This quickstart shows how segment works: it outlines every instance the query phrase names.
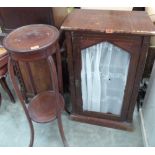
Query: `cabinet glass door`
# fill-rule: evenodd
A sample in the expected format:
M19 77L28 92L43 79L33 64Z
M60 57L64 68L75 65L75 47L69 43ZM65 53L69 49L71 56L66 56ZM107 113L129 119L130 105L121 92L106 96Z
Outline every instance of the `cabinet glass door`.
M82 61L81 80L82 97L83 105L83 111L90 111L106 113L110 113L116 115L120 115L123 103L124 93L128 75L128 71L130 62L130 53L118 47L111 43L107 42L102 42L100 43L92 46L88 48L83 49L81 52Z

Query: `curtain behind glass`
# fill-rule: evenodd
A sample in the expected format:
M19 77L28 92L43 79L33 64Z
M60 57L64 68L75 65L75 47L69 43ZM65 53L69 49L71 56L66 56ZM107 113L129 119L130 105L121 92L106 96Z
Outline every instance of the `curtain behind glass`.
M123 101L124 93L127 77L130 58L130 54L120 48L110 43L106 42L103 42L98 44L82 50L82 64L81 77L83 108L84 111L93 111L97 112L110 113L118 115L120 115L122 105Z

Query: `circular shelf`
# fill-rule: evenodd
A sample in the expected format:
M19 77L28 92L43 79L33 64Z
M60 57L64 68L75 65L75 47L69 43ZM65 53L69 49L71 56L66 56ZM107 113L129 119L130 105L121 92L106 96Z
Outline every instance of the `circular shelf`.
M33 121L40 123L44 123L49 122L55 119L56 117L57 109L59 108L60 111L63 111L64 107L64 100L61 94L55 95L57 94L53 91L47 91L43 92L34 97L28 106L28 111L30 116ZM58 97L58 105L56 105L57 95Z

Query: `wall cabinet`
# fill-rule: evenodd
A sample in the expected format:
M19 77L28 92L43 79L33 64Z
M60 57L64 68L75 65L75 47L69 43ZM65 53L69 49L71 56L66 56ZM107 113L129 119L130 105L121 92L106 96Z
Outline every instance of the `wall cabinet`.
M112 11L90 10L83 10L77 9L68 16L60 28L65 31L68 56L68 65L70 81L70 88L72 107L71 119L75 120L100 125L127 130L132 130L132 118L138 92L139 85L143 72L146 59L150 36L155 33L155 29L151 21L145 12L141 11Z

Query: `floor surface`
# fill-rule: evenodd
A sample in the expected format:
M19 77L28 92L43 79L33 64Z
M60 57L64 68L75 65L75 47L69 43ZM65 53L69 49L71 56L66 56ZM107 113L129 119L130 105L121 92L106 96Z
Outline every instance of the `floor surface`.
M62 117L65 132L67 140L68 140L69 146L74 147L117 147L115 146L122 147L139 147L143 146L141 131L139 121L139 116L136 111L134 114L134 120L133 122L134 126L134 132L129 132L93 125L82 123L77 122L70 120L68 114L64 112ZM21 147L28 146L30 137L29 128L26 118L24 114L21 106L19 102L16 97L16 103L14 104L11 103L6 93L5 93L0 86L0 91L2 95L3 101L2 99L2 104L0 108L0 147ZM35 132L35 136L34 147L62 147L63 145L59 134L56 119L54 122L43 124L34 123ZM9 86L12 89L11 83ZM10 83L9 79L7 83Z

